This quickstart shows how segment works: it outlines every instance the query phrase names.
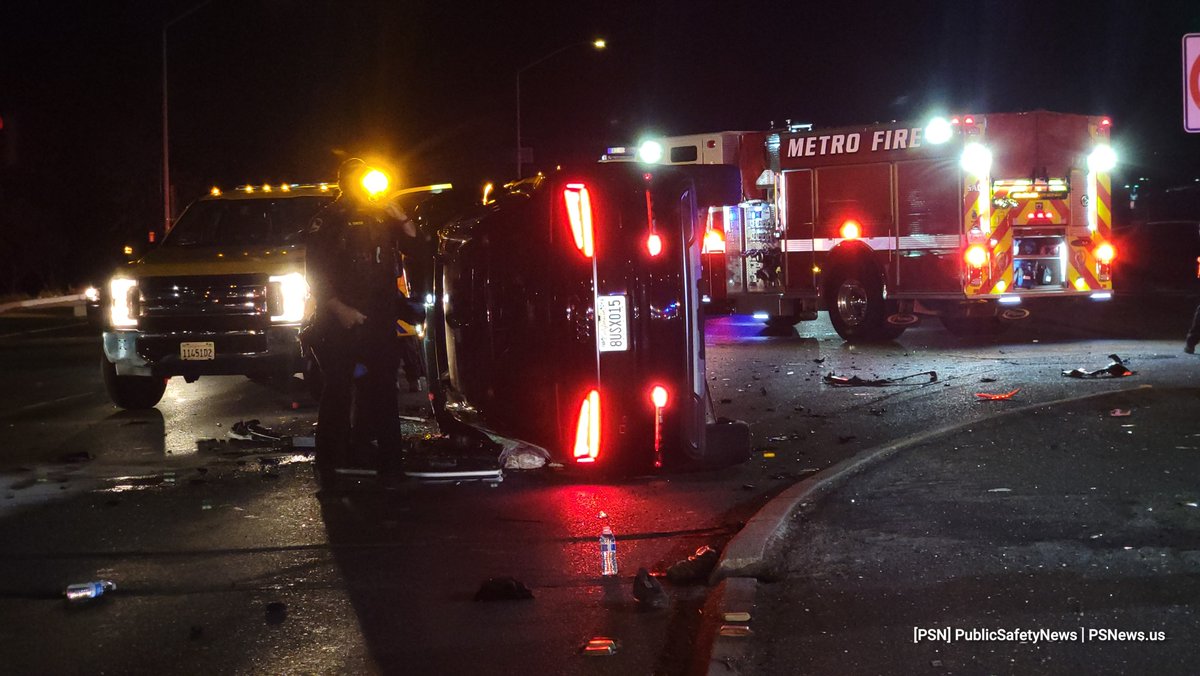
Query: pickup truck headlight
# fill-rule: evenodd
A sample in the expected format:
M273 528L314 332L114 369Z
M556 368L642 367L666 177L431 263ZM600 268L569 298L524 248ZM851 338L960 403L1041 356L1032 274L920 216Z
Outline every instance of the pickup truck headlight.
M304 318L305 305L309 290L305 277L302 273L294 272L283 275L274 275L269 277L270 292L268 297L277 301L269 304L271 313L271 322L286 323L300 322Z
M112 328L136 328L138 311L137 306L139 300L138 295L137 280L124 278L113 278L109 284L109 314Z

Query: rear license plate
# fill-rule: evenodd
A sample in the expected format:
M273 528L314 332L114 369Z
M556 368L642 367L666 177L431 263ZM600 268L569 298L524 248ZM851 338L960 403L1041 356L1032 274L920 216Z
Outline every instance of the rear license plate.
M180 345L180 356L182 360L215 360L215 342L182 342Z
M623 295L597 296L597 346L599 352L625 351L629 349L629 335L627 312L627 298Z

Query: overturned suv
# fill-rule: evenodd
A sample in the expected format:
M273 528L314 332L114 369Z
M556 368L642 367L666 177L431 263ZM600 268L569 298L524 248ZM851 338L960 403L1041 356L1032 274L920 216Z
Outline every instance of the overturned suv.
M740 182L736 168L724 166L644 167L631 163L611 163L564 170L509 185L502 193L440 229L427 328L427 356L432 362L434 403L444 430L450 418L541 446L552 456L585 471L633 473L691 466L712 466L744 459L749 451L748 427L715 418L707 386L701 292L701 246L708 207L740 200Z
M151 408L161 400L169 377L182 376L189 382L208 375L284 376L304 369L298 335L308 291L304 275L304 237L313 214L337 197L333 184L286 185L243 186L226 195L217 190L190 205L158 247L118 270L102 291L100 302L104 312L102 371L107 393L117 406L128 409Z

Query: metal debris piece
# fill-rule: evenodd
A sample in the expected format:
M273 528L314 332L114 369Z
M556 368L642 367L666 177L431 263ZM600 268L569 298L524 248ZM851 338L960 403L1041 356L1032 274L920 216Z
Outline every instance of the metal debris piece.
M531 600L535 597L532 592L525 584L510 576L490 578L482 583L473 600L480 602L505 601L518 600Z
M929 376L928 382L937 382L938 378L936 371L924 371L900 377L877 379L865 379L858 376L838 376L832 373L827 374L822 378L827 385L842 387L867 386L872 387L883 387L898 383L905 380L921 376Z
M1107 355L1111 362L1106 366L1102 368L1089 371L1078 368L1062 371L1062 375L1066 377L1079 378L1099 378L1122 377L1136 375L1135 371L1130 370L1123 360L1116 354Z
M1013 398L1016 394L1020 392L1020 387L1009 392L1003 393L987 393L977 392L975 395L979 401L986 401L1009 400Z

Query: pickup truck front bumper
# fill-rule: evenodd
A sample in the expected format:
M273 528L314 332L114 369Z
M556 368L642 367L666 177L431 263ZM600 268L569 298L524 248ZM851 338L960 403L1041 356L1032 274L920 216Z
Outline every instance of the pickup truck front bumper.
M151 334L133 330L108 330L103 333L103 349L106 358L115 365L117 375L166 377L181 376L191 379L204 375L266 375L289 374L301 371L301 354L298 325L286 326L273 326L267 329L229 332L179 332ZM211 342L216 350L213 359L187 360L181 358L180 344L186 342Z

